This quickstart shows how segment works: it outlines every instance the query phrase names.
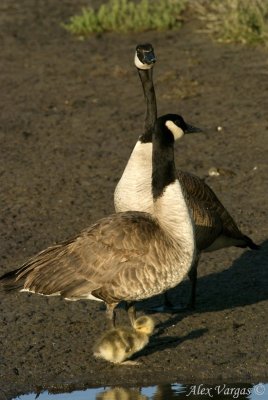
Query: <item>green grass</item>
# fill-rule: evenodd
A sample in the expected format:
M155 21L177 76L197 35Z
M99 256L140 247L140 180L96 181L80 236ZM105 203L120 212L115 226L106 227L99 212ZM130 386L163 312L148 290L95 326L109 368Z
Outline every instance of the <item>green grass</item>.
M206 27L206 31L215 37L218 41L228 43L232 42L246 44L255 44L257 43L268 44L268 0L212 0L201 4L196 4L196 9L198 12Z
M112 32L139 32L151 30L163 30L173 29L181 26L182 20L181 14L188 6L192 17L198 16L203 22L204 30L217 40L224 43L231 43L254 44L259 43L268 45L268 0L136 0L108 0L97 9L89 7L83 9L79 15L72 16L68 22L62 26L70 32L80 37L85 37L95 33Z
M71 17L68 23L64 24L64 28L71 32L72 34L84 37L94 33L111 32L138 32L150 30L163 30L172 29L181 25L180 16L185 6L187 0L142 0L135 2L128 0L108 0L106 4L101 5L97 11L90 7L83 8L81 14Z

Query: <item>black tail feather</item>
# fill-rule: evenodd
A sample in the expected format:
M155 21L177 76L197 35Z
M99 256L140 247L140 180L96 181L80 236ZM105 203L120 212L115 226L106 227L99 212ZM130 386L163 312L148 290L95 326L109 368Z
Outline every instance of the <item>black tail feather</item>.
M239 245L235 247L247 248L245 247L247 247L253 250L258 250L262 247L261 246L256 244L256 243L253 242L251 238L245 235L244 234L243 240L244 238L245 244L243 245Z
M23 288L23 282L20 278L20 280L16 280L17 276L17 272L21 269L17 269L8 272L0 277L0 287L2 286L5 291L11 291L21 289Z

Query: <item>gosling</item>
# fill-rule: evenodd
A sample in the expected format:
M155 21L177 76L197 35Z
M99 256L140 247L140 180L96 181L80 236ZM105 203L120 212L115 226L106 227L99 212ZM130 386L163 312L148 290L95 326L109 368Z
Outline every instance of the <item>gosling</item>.
M94 356L116 364L138 365L138 362L130 361L124 361L131 357L135 353L143 349L149 343L149 336L151 336L154 330L155 324L152 318L147 316L143 316L134 320L133 327L120 327L112 329L106 332L94 346Z

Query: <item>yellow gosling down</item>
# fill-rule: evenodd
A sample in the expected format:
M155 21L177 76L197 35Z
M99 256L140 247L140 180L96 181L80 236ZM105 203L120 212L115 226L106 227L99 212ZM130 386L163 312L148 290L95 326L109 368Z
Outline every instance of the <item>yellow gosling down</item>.
M136 319L133 324L133 327L126 327L124 326L112 329L106 332L94 346L94 356L116 364L138 365L140 363L133 361L125 361L135 354L137 352L143 349L149 343L149 336L151 336L154 330L155 324L153 319L147 316L143 316Z

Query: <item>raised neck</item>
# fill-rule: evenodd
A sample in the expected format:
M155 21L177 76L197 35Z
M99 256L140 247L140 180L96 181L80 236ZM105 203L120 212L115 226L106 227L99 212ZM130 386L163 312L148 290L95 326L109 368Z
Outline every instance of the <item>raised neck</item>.
M145 99L146 101L146 113L144 127L144 132L139 138L142 143L152 142L152 136L154 128L155 123L157 118L157 108L155 92L153 82L153 68L145 70L138 69L139 76L141 80Z

